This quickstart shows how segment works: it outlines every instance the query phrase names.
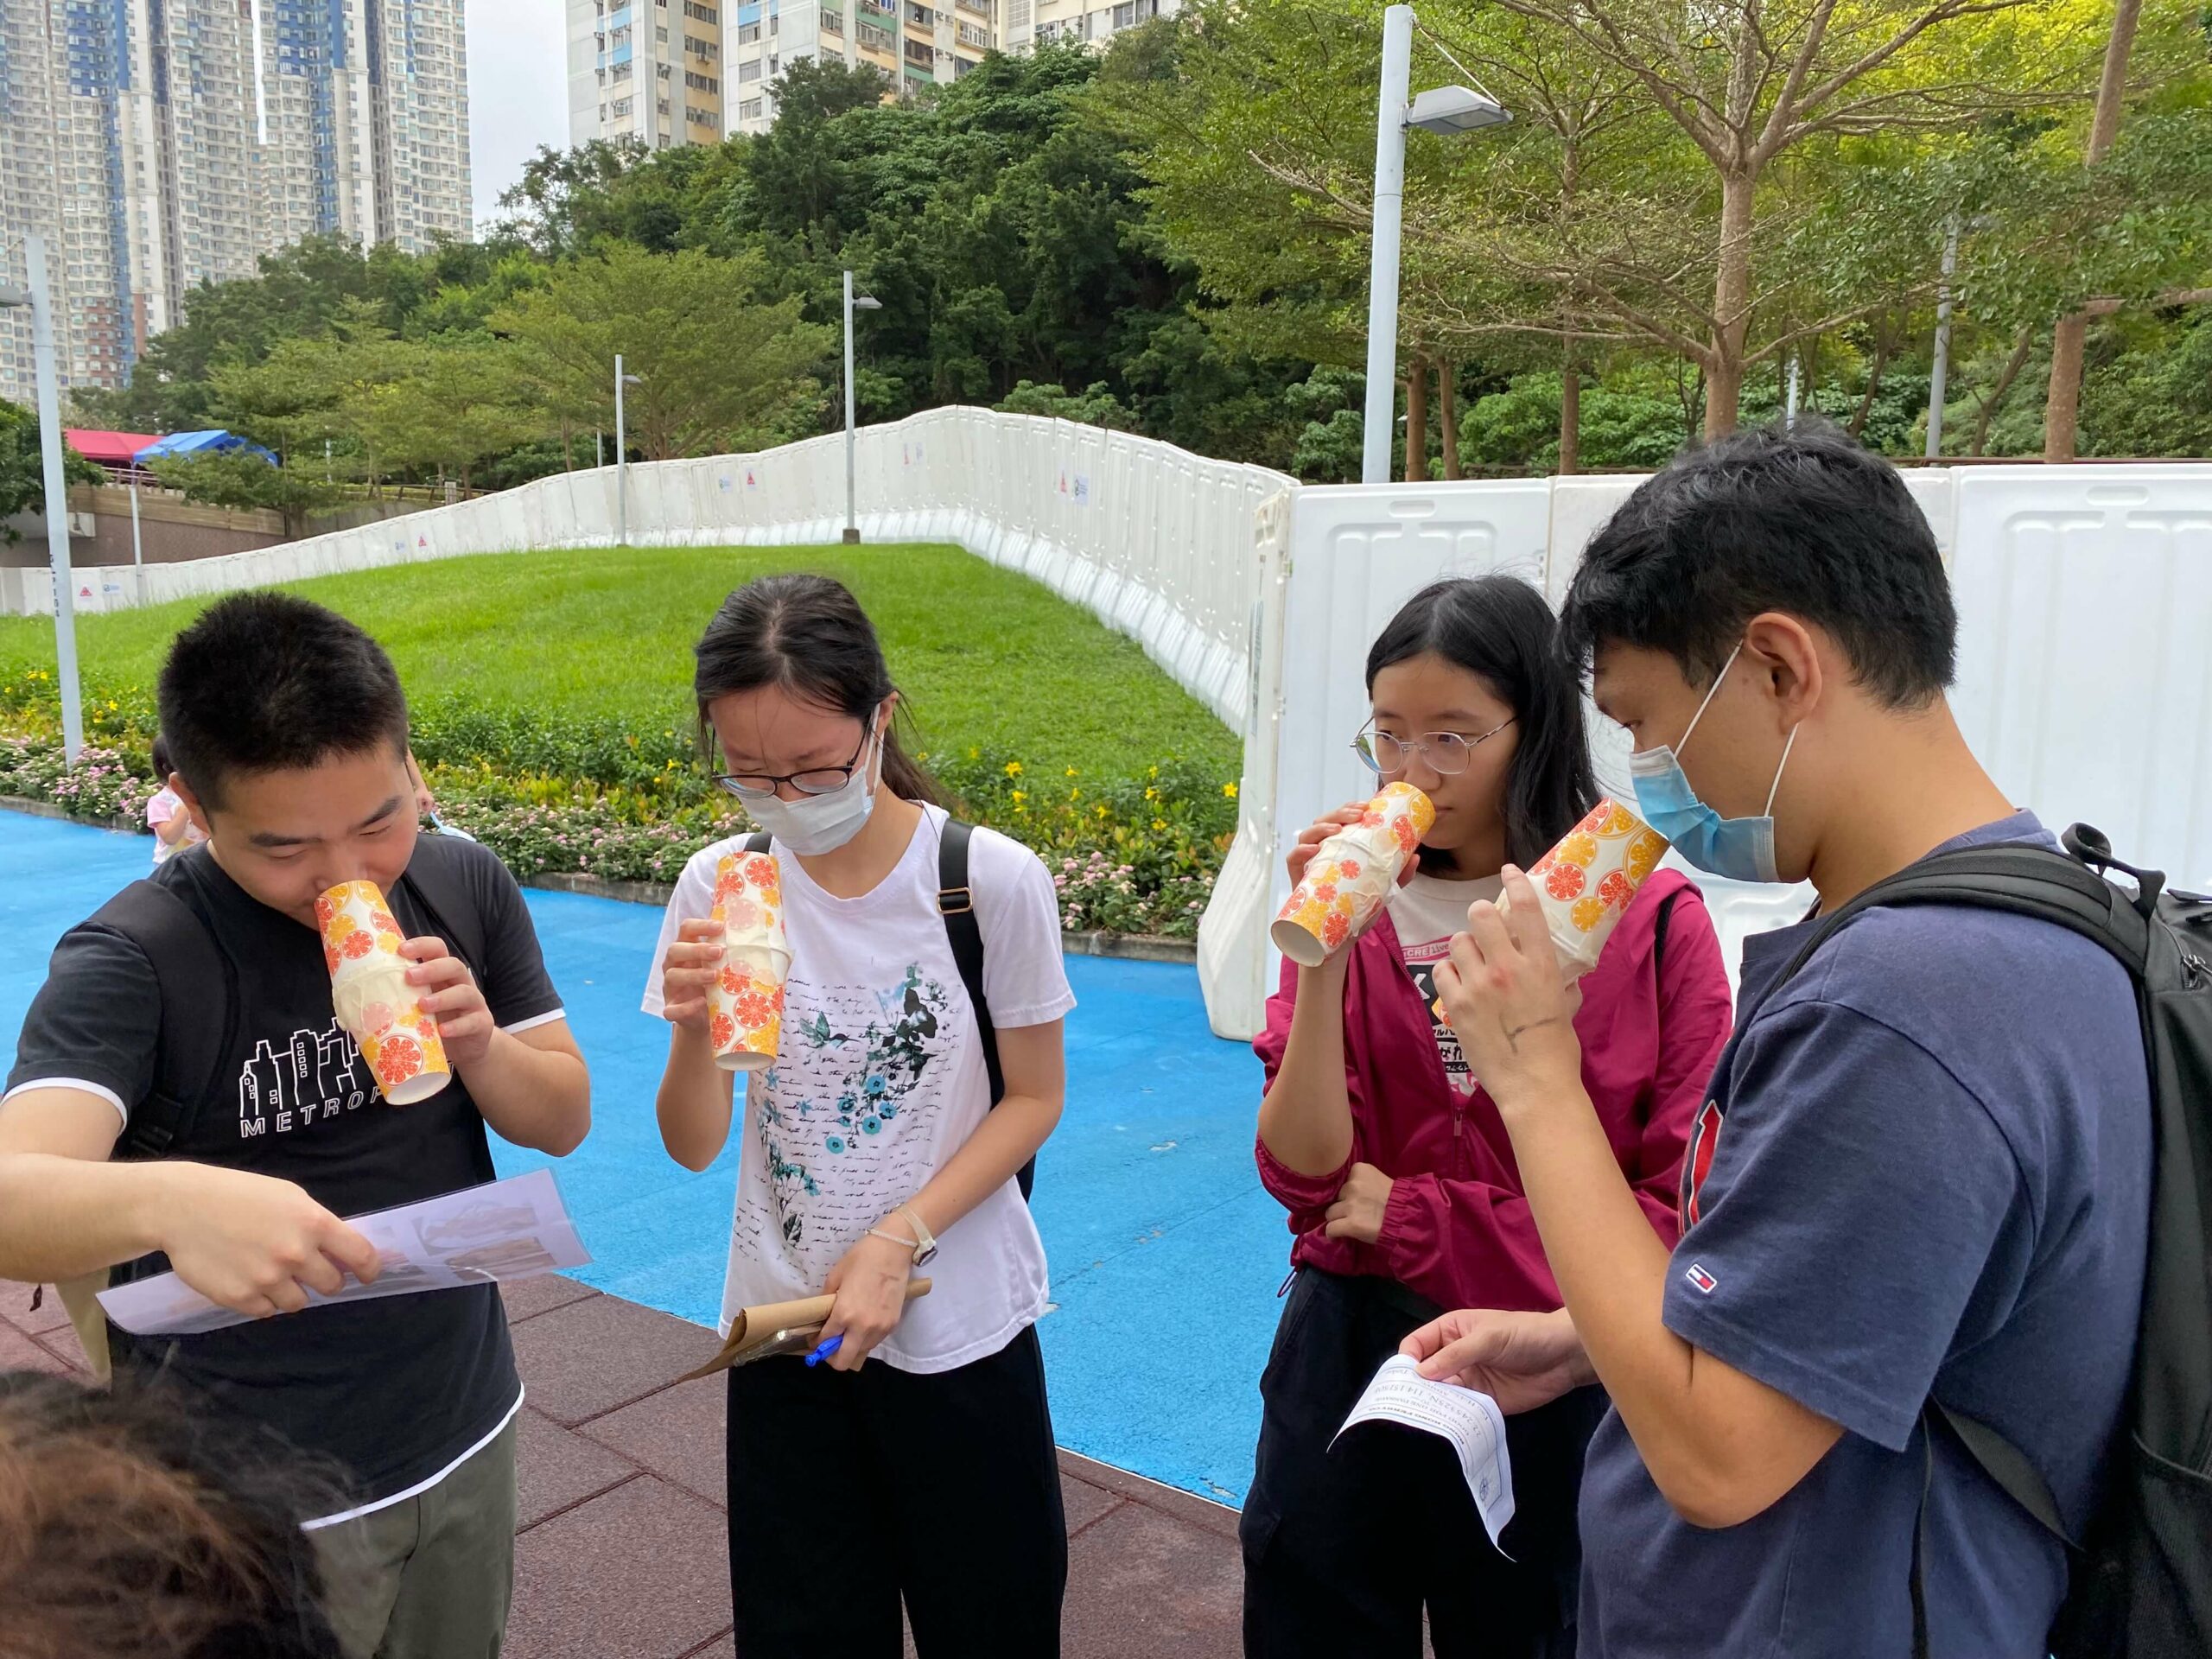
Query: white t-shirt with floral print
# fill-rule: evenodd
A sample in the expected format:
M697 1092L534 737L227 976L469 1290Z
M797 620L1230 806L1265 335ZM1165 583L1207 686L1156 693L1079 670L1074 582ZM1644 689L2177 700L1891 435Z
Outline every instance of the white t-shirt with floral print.
M743 1306L820 1294L825 1276L857 1239L920 1189L973 1134L989 1109L988 1084L976 1023L937 905L942 810L928 807L898 866L868 894L839 899L816 885L794 855L776 846L791 957L779 1062L746 1077L741 1158L722 1305L721 1332ZM912 1372L944 1371L996 1352L1046 1309L1048 1277L1041 1241L1017 1185L1012 1179L940 1236L931 1294L915 1301L874 1357ZM1035 855L1006 836L979 828L971 840L969 879L985 948L985 988L995 1025L1002 1030L1056 1022L1075 1005L1061 959L1059 916L1052 882ZM643 1007L659 1015L661 962L681 923L710 912L718 860L743 844L735 839L704 849L689 861L669 906Z

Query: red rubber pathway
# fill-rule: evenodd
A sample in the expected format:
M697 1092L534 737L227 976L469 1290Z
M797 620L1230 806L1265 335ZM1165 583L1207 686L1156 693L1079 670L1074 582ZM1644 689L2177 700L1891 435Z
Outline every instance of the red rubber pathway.
M671 1380L715 1351L712 1332L564 1279L549 1277L508 1287L507 1300L526 1396L519 1439L519 1518L515 1603L504 1659L734 1659L726 1567L722 1459L724 1385L717 1379L671 1387ZM1235 1511L1063 1451L1060 1456L1071 1554L1062 1653L1070 1659L1228 1659L1238 1653L1239 1574ZM70 1370L82 1361L66 1316L52 1292L31 1312L31 1287L0 1281L0 1370Z

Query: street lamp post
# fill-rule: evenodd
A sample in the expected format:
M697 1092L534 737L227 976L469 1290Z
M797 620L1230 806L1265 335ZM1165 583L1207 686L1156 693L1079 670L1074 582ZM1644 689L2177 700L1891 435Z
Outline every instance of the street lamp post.
M1406 131L1409 126L1449 135L1503 124L1511 120L1510 113L1485 93L1457 86L1432 89L1408 102L1414 9L1402 3L1386 9L1377 118L1362 482L1389 482L1394 426L1397 322Z
M1927 460L1940 458L1953 316L1953 290L1961 227L1955 214L1948 222L1942 262L1924 453Z
M842 541L847 544L857 544L861 539L856 520L855 481L855 421L854 312L880 309L880 302L870 296L855 294L853 272L847 269L842 275L843 311L843 378L847 512Z
M617 493L618 496L618 545L627 545L626 494L626 449L625 420L625 386L642 383L642 376L624 373L622 354L617 353L614 359Z
M31 312L46 517L54 600L58 675L63 715L65 761L73 767L83 746L82 715L73 619L73 581L68 543L68 517L59 402L55 334L44 238L33 234L25 238L28 288L0 287L0 306L28 308Z

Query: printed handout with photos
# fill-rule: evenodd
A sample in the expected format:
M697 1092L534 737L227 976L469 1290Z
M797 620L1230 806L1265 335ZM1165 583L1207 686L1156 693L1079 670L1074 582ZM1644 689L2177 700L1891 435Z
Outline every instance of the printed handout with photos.
M379 1251L383 1268L373 1284L351 1280L334 1297L308 1290L312 1306L525 1279L590 1262L566 1210L552 1171L541 1170L408 1205L346 1219ZM169 1272L100 1293L98 1300L116 1325L138 1335L192 1335L249 1322L248 1318L213 1303Z

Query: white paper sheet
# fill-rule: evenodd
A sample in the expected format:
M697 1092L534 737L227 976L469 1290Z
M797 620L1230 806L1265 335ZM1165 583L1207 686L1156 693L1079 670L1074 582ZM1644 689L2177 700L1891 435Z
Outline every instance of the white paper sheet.
M347 1219L382 1255L382 1273L368 1286L351 1279L335 1297L308 1291L310 1306L454 1288L491 1281L521 1280L589 1262L550 1170L540 1171ZM247 1322L246 1317L219 1306L187 1286L172 1271L99 1294L99 1302L116 1325L140 1335L195 1335Z
M1378 1370L1335 1438L1361 1423L1379 1421L1396 1423L1442 1437L1453 1446L1476 1505L1494 1546L1516 1512L1503 1416L1491 1395L1453 1383L1421 1377L1415 1360L1395 1354Z

